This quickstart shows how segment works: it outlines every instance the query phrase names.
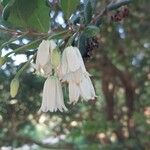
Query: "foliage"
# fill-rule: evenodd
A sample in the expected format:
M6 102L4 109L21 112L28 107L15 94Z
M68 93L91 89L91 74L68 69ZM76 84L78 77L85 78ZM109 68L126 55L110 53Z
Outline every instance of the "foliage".
M11 1L4 7L3 14L2 13L4 20L6 20L10 23L18 27L29 28L34 29L32 30L37 30L40 32L45 32L48 30L49 24L48 22L50 19L48 14L50 10L45 4L42 0L26 0L28 1L20 0L15 0Z

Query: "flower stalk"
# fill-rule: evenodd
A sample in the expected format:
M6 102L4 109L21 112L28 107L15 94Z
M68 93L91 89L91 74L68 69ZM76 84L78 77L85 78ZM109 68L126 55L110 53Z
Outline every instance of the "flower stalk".
M33 60L36 55L37 54L35 54L34 53L33 57L30 58L24 65L16 74L14 78L11 82L10 87L10 94L13 99L17 94L19 89L19 78L20 76L23 72L28 66L32 60L32 58Z
M25 33L21 35L14 38L12 38L7 42L3 43L0 47L0 51L6 46L15 41L26 36L28 33L29 32L25 32Z

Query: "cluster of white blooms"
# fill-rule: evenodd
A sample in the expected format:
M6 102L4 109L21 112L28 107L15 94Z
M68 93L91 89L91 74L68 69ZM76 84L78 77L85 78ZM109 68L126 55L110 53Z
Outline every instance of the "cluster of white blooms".
M70 46L64 49L61 59L60 56L56 43L52 40L48 41L49 40L43 40L41 44L39 46L36 59L36 68L37 72L41 74L47 78L44 85L43 92L42 104L40 110L39 109L40 113L41 111L45 112L49 111L51 112L59 110L62 112L63 110L67 110L66 105L65 107L64 101L61 83L63 82L67 82L68 83L69 91L69 103L76 103L81 97L81 99L86 101L90 100L95 99L95 91L89 76L90 76L88 72L86 70L82 57L78 48L76 47Z

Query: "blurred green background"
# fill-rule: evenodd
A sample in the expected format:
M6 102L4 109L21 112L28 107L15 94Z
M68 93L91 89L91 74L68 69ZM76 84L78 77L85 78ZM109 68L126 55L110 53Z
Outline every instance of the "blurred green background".
M79 46L84 57L87 70L92 74L91 78L95 87L97 95L97 100L86 102L79 102L75 105L67 105L70 111L61 113L61 112L37 114L40 107L43 84L45 79L33 73L33 66L29 67L22 75L20 81L20 86L18 95L12 100L9 91L10 83L17 71L36 50L38 43L32 47L28 47L28 51L22 51L16 55L12 55L7 61L5 65L0 68L0 149L9 150L43 150L47 149L82 150L150 150L150 22L150 0L131 0L128 6L123 6L117 9L110 11L97 21L100 32L95 37L98 43L98 48L92 45L94 41L93 37L87 39L81 38L78 43L74 42L74 44ZM83 15L89 15L87 10L92 10L92 15L97 15L105 6L111 2L110 0L98 0L90 1L92 4L85 9L85 1L81 1L74 11L76 11L70 20L64 17L65 12L61 7L58 0L53 0L45 2L40 0L17 1L11 5L9 0L1 0L0 11L1 16L0 21L0 43L2 47L5 42L16 37L16 33L21 30L25 31L29 29L31 34L22 38L18 38L13 42L6 44L1 51L3 55L23 45L40 37L41 35L36 35L31 31L37 31L41 33L48 31L47 20L50 20L50 24L51 30L55 29L59 29L63 30L68 28L68 23L76 25L82 22L86 27L87 23L83 21ZM118 21L112 18L118 11L122 11L126 8L129 12L128 16ZM69 98L65 92L65 104ZM40 24L36 18L36 15L42 20ZM47 12L50 12L51 19L49 19ZM63 4L69 2L61 0ZM69 6L70 9L75 4ZM89 57L85 57L88 52ZM78 38L81 37L81 33Z

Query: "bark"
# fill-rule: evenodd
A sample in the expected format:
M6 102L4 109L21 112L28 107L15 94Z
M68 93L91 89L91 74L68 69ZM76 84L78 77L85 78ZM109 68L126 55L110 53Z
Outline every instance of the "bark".
M106 106L107 118L108 120L112 120L113 122L114 118L114 86L113 81L112 70L110 68L106 68L103 70L102 81L102 86L103 92L105 96L106 100Z
M137 86L136 82L133 78L131 73L127 70L123 71L118 69L104 53L102 51L101 55L101 59L100 57L99 63L95 64L102 70L103 78L101 79L105 78L105 83L107 79L107 82L112 80L114 81L118 79L120 80L121 85L125 90L125 98L126 96L125 102L128 108L128 117L131 118L134 110L134 103L136 95L135 90ZM105 97L110 97L109 95L109 91L105 89L105 91L103 91L105 95ZM106 84L105 86L108 84L104 83ZM110 95L113 96L113 94Z

